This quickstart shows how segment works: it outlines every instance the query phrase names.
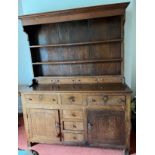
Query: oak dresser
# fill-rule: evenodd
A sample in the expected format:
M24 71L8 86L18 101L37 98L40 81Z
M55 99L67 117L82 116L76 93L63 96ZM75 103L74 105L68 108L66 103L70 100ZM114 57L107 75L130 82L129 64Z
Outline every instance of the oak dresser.
M66 10L44 13L20 16L23 25L23 29L27 34L29 43L34 77L32 85L21 90L24 120L27 138L28 146L38 143L74 145L94 147L106 147L124 149L124 154L127 154L130 147L130 112L131 92L130 88L126 85L124 75L124 33L125 11L129 3L114 4L90 7Z

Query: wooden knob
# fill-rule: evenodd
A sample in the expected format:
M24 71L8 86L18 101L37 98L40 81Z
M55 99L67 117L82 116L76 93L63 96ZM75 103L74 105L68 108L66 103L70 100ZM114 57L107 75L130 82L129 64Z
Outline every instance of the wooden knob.
M82 81L79 79L78 82L79 83Z
M74 113L71 114L73 115L71 116L76 117L76 114Z
M69 96L69 100L72 102L75 102L75 98L76 97L72 96L70 98Z
M76 126L77 125L73 124L73 128L76 128Z
M33 99L29 98L27 99L31 101Z
M92 102L96 102L96 100L94 99L92 99Z
M52 101L56 101L57 100L53 98Z
M74 136L73 139L76 140L78 138Z

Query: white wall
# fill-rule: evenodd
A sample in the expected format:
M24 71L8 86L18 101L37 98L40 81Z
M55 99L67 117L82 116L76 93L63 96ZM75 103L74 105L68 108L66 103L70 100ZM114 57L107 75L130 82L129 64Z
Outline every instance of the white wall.
M125 73L125 77L126 83L130 86L133 91L133 95L136 95L136 2L135 0L131 0L131 2L127 9L126 15L125 30L125 42L124 40L125 46L125 65L124 69Z
M55 1L47 0L19 0L19 8L23 11L20 11L20 15L27 14L37 13L51 11L68 9L73 8L90 6L107 4L125 2L130 1L130 5L128 7L126 11L125 35L125 73L126 83L130 86L134 93L135 95L136 89L136 38L136 33L135 35L136 27L136 11L135 13L136 7L135 0L92 0L94 1L88 0L77 0L79 1L71 0L59 0ZM33 73L31 63L30 51L29 50L27 38L26 34L23 32L22 27L20 21L19 24L19 66L18 64L19 70L19 76L18 74L19 80L19 84L30 84L33 77Z

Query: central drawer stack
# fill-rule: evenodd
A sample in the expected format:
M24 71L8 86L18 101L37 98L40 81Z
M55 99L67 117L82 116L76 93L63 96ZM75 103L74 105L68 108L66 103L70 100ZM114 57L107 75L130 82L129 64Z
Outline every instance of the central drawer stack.
M84 119L83 121L84 116L83 103L82 99L82 95L77 93L73 94L62 94L61 97L62 104L64 107L61 112L61 122L62 136L64 143L80 143L84 142ZM71 107L74 106L80 105L81 103L81 106L77 109Z

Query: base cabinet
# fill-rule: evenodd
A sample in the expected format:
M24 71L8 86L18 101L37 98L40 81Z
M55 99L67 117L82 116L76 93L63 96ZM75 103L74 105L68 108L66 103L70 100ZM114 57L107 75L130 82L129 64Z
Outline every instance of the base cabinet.
M78 104L67 104L67 100L70 101L70 95L52 93L46 94L40 94L26 94L22 96L23 100L23 110L26 115L24 113L25 125L27 126L28 142L31 143L40 142L38 143L57 144L66 144L94 146L105 147L124 148L124 146L129 146L130 126L130 96L120 95L115 94L115 95L101 93L97 93L94 98L93 94L83 93L80 100L77 100L82 102ZM79 94L73 93L72 96L75 96L74 101L79 98ZM42 98L39 96L48 96L48 102ZM57 102L57 106L53 101L53 97L54 95ZM29 100L36 95L38 99ZM66 101L64 106L63 102L64 97Z
M117 145L122 146L120 145L125 145L125 116L124 111L105 110L88 110L87 114L88 126L88 143L92 145Z

